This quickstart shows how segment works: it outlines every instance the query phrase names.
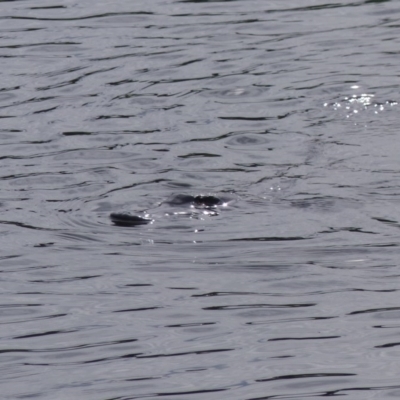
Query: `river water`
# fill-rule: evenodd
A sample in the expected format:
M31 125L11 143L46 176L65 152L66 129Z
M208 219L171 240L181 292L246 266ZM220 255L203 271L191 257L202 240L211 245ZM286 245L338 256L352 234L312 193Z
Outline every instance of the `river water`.
M211 1L202 0L30 1L0 1L0 142L1 146L0 251L0 390L2 399L101 400L157 399L207 400L318 399L333 396L364 400L400 397L400 194L399 95L400 2L375 0ZM175 194L227 196L232 202L214 212L160 204ZM147 210L153 222L133 227L113 225L108 215L113 212L137 212Z

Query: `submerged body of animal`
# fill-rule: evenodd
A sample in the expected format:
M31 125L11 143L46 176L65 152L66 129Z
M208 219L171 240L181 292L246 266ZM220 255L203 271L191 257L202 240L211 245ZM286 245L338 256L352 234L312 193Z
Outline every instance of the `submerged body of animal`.
M178 194L161 203L158 207L166 205L167 209L164 213L164 215L194 215L204 214L211 215L218 215L218 210L219 208L228 206L233 199L223 198L208 194L209 195L196 195ZM153 222L154 220L151 214L146 211L138 214L134 214L125 212L115 213L111 213L110 216L111 221L116 225L121 226L134 226L146 224Z

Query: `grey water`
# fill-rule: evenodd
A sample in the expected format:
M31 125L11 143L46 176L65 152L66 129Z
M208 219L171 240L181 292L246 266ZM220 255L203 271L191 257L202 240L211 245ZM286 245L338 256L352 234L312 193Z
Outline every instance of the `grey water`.
M103 400L162 399L203 400L321 399L329 396L360 400L400 398L400 104L400 2L392 0L302 0L280 1L250 0L139 0L93 1L22 0L0 2L0 288L0 399ZM168 203L168 199L178 196L208 195L231 199L226 205L210 210ZM117 226L110 219L110 213L146 213L152 222L135 226Z

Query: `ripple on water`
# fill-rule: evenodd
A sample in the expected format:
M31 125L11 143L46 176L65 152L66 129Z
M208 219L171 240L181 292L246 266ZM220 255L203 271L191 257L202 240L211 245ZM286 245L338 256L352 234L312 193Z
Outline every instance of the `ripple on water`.
M225 142L228 148L236 149L251 150L267 150L267 147L272 145L273 140L266 135L268 134L262 133L257 134L255 133L246 133L237 133L233 135Z
M123 163L123 162L133 158L138 154L126 152L116 151L111 151L111 149L86 149L82 150L70 150L59 154L54 156L54 160L59 161L67 161L69 165L79 164L82 165L88 165L93 164L97 165L106 164L108 165L118 163Z
M262 87L250 86L245 87L240 87L225 89L215 89L203 90L200 95L210 98L224 100L230 103L241 103L244 101L251 101L251 99L256 100L268 91L268 88Z

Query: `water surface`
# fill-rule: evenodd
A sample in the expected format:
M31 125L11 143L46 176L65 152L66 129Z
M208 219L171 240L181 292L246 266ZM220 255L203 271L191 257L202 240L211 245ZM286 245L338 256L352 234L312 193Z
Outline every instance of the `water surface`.
M399 5L394 1L297 0L288 2L252 0L222 1L127 1L74 3L32 0L0 2L0 149L1 164L0 233L2 248L0 255L1 392L4 399L81 399L93 400L170 399L317 399L335 395L355 399L397 398L400 393L398 355L400 320L399 286L400 170L398 137L399 115ZM214 216L159 204L177 194L212 194L234 200ZM151 224L132 227L113 226L109 213L148 211L154 220Z

